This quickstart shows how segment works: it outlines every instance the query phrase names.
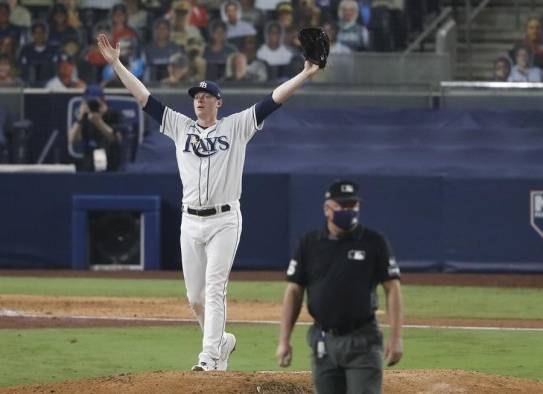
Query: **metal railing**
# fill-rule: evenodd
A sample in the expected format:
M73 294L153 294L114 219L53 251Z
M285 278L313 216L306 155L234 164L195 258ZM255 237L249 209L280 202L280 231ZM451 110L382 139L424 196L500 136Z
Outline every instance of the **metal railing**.
M472 0L465 0L466 24L465 36L467 49L468 76L471 80L473 73L472 46L471 37L471 32L472 24L475 19L480 13L490 2L490 0L483 0L477 7L473 8L472 5Z
M452 11L453 11L451 7L445 7L442 11L439 16L435 18L429 26L408 46L403 53L403 56L407 56L411 53L422 44L424 40L438 28L438 26L448 19L452 15Z

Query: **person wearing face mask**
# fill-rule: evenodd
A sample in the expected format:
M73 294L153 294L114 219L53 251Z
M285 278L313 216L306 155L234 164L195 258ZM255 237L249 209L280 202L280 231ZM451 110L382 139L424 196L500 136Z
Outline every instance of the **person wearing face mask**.
M401 332L403 310L400 283L400 271L386 239L377 232L359 224L360 201L357 184L347 180L340 180L332 183L325 194L324 211L326 221L325 228L308 233L302 238L286 272L288 284L284 296L280 332L276 354L278 364L283 367L290 366L293 353L290 338L306 292L308 311L315 321L307 333L308 342L312 350L311 358L313 381L317 393L381 393L383 373L383 359L389 367L399 362L403 354L403 346ZM384 287L390 333L384 349L381 330L375 316L378 305L376 288L379 283Z

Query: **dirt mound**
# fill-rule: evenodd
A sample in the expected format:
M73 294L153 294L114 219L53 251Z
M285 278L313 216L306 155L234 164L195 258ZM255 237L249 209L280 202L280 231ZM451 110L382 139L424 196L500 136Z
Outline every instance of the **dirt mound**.
M98 394L121 393L131 394L150 393L229 393L313 393L310 373L263 372L245 373L238 372L216 373L181 372L164 372L158 371L149 373L127 374L93 379L1 388L0 394L46 393L65 394ZM486 374L456 370L386 370L383 393L400 393L404 394L419 393L429 394L448 393L506 394L513 393L543 393L543 382L496 376Z

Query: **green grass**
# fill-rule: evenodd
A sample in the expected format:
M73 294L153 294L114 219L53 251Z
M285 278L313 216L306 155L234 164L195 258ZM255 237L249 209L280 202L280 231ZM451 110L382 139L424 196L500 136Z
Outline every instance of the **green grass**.
M410 317L433 318L512 319L543 319L543 289L458 287L450 286L403 286L406 316ZM0 294L23 294L46 295L138 297L185 297L184 283L180 280L138 280L116 279L72 278L0 277ZM233 281L229 282L229 300L257 300L281 302L285 284L281 282L254 282ZM381 303L384 308L382 293Z
M67 329L0 330L0 359L2 363L0 370L0 386L37 383L134 372L164 370L187 370L193 365L200 350L201 334L196 326L174 327ZM406 329L404 333L405 355L398 367L403 369L424 368L453 368L542 380L543 373L538 350L543 348L543 333L531 332L418 329ZM278 327L269 325L230 325L228 329L238 336L238 347L230 362L231 369L244 371L267 370L278 370L274 357ZM309 370L309 350L305 342L306 325L295 329L293 338L294 354L293 365L288 370Z

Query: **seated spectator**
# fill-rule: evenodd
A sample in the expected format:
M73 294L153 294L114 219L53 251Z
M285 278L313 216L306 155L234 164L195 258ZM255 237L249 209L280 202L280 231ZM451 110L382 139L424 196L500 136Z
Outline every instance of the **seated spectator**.
M167 76L160 81L161 85L164 87L177 87L187 82L188 77L189 73L189 66L187 57L182 53L177 53L170 56L167 67Z
M287 70L287 76L291 76L295 75L301 71L304 67L305 59L303 56L302 49L298 34L299 32L295 26L291 26L285 30L284 39L283 41L286 48L290 50L292 54L292 58L288 66Z
M0 39L11 38L14 44L18 47L21 41L21 37L22 33L21 29L10 22L10 6L6 3L0 3Z
M257 50L257 58L265 62L268 67L268 75L269 79L283 78L288 76L288 66L293 57L292 53L283 43L283 34L282 29L278 22L273 21L267 24L265 31L265 43Z
M133 75L140 79L143 78L145 71L145 62L139 54L139 47L138 49L136 38L123 37L119 42L120 52L119 59L123 65L131 71ZM119 80L117 75L110 64L107 64L104 68L102 74L102 86L115 87L121 87L125 86Z
M85 88L85 82L79 79L76 65L72 57L63 53L57 56L57 75L51 79L46 83L45 87L54 91L65 91L71 88Z
M189 13L193 7L188 0L175 1L172 5L173 14L171 20L171 40L179 46L186 47L187 41L191 38L193 38L204 41L199 29L193 26L189 25L188 21Z
M126 38L137 38L137 34L135 30L131 28L128 24L128 16L126 6L123 4L117 4L113 6L111 16L111 35L112 45L115 46L121 39Z
M16 49L16 45L15 45L12 37L6 36L8 37L0 38L0 54L4 55L10 58L11 61L13 62L15 58Z
M68 143L72 151L78 151L75 145L79 143L82 147L83 159L76 161L77 171L114 171L118 169L120 164L120 156L123 122L122 115L117 111L111 110L108 106L101 88L96 85L89 85L86 89L76 120L70 128L68 136Z
M255 0L240 0L241 10L241 19L249 23L256 28L263 25L264 19L264 13L260 10L255 7Z
M352 0L341 0L338 9L339 27L337 40L354 51L366 50L370 48L370 40L369 33L366 27L357 22L359 9L356 1Z
M315 27L320 26L321 11L315 4L315 0L299 0L298 5L297 16L298 26L309 27Z
M140 8L140 0L123 0L127 10L128 16L128 22L129 26L136 30L140 37L145 37L145 32L147 27L148 21L148 15L146 10Z
M158 81L165 78L170 57L176 53L184 52L184 49L170 40L170 25L168 21L164 19L159 19L154 22L153 37L153 42L147 45L145 49L145 61L147 69L146 77L148 81Z
M207 65L205 60L203 57L204 50L204 46L203 42L198 39L194 38L190 38L187 43L186 50L189 70L188 75L188 81L192 83L201 81L205 79Z
M292 3L288 2L280 2L277 6L276 10L277 14L277 20L281 27L285 30L289 28L294 25L294 20Z
M523 43L525 45L529 47L533 55L533 59L535 67L543 68L543 52L542 35L541 22L539 17L534 16L529 18L526 23L525 37ZM512 48L510 57L515 58L515 53L514 55L515 48Z
M226 26L224 22L220 21L216 21L210 24L210 42L206 47L203 56L206 62L206 79L217 80L224 78L226 65L229 55L237 51L237 48L226 42Z
M221 8L221 18L227 27L227 39L233 44L239 47L245 36L256 36L256 29L248 22L241 20L241 8L239 3L235 0L231 0L224 3Z
M10 15L9 19L10 23L20 28L26 29L30 27L32 18L29 10L25 7L19 4L19 0L8 0L7 2L10 8Z
M352 52L350 48L342 43L337 41L337 27L336 23L332 21L327 21L329 22L324 23L323 28L327 34L330 40L330 55L335 54L347 54Z
M507 82L511 71L511 63L509 59L505 56L501 56L494 61L493 74L492 80L499 82Z
M508 82L541 82L542 78L542 70L538 67L532 67L532 56L531 51L529 47L525 45L518 45L515 50L515 60L516 64L512 67L511 72L508 78Z
M268 78L267 68L265 63L257 58L258 41L255 36L249 36L244 39L242 47L242 52L245 56L247 64L247 70L246 72L247 78L255 82L266 82Z
M68 24L68 13L66 7L61 4L55 4L52 9L49 20L49 28L48 43L53 47L58 48L62 42L70 40L77 40L79 39L77 31Z
M7 55L0 55L0 87L5 87L22 86L22 81L18 78L14 77L13 65L10 59Z
M203 31L207 31L209 23L209 18L208 9L211 10L218 9L221 2L219 1L215 2L218 4L213 4L212 5L213 1L205 0L196 0L194 6L191 7L188 19L188 25L193 26Z
M64 5L67 11L67 21L68 25L75 29L79 29L82 27L82 23L79 17L79 12L77 8L77 0L56 0L57 3Z
M31 28L31 42L22 47L19 57L19 64L21 71L22 79L32 86L41 86L51 78L55 72L54 61L55 49L51 46L47 44L47 25L43 22L35 22Z

